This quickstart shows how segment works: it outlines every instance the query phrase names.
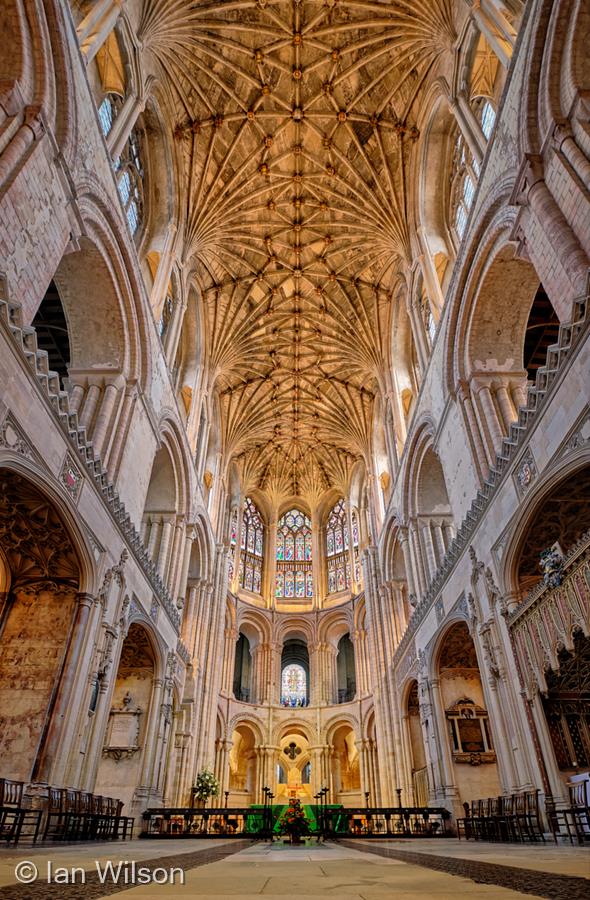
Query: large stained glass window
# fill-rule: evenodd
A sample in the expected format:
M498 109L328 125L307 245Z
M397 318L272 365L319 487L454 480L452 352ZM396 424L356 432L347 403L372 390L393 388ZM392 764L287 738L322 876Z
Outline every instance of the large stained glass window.
M350 587L351 581L349 549L349 533L346 510L344 500L340 499L335 505L329 514L326 529L326 549L328 576L328 593L331 594L346 590Z
M264 526L257 508L250 498L246 498L243 513L241 540L241 552L239 570L239 583L241 587L256 593L261 593L263 556Z
M300 665L295 663L291 663L284 667L282 672L281 687L281 703L285 706L302 706L306 705L307 690L305 669Z
M276 550L276 572L275 595L276 599L302 600L311 599L313 595L312 544L311 523L309 517L297 509L293 509L283 515L278 524Z

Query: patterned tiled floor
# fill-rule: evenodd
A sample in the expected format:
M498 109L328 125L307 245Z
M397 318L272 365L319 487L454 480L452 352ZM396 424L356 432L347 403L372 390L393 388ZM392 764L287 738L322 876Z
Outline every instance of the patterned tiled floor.
M112 847L111 855L105 855L105 844L94 845L94 856L91 846L58 847L46 850L42 853L27 851L17 854L13 850L11 859L4 854L0 858L1 869L12 871L12 882L0 888L0 900L94 900L127 890L133 886L120 880L116 883L102 883L94 863L95 858L104 866L109 857L113 862L133 860L149 869L179 867L186 871L214 863L249 846L251 841L234 840L230 841L199 842L199 849L184 853L193 842L176 842L174 847L164 844L163 849L176 851L168 854L163 852L155 856L156 847L147 842L130 842ZM73 874L71 884L47 883L47 860L51 860L54 874L58 869L78 867L84 871L84 876ZM32 884L15 884L14 870L24 863L33 864L40 876ZM25 876L29 877L30 868L24 868ZM167 895L173 897L174 893Z
M253 900L258 897L280 900L326 900L331 897L340 900L419 900L426 897L435 900L517 900L526 896L573 900L590 897L590 855L586 849L565 847L535 847L470 844L449 841L393 842L346 841L318 845L314 840L295 848L282 843L268 844L239 841L136 841L115 845L82 845L0 852L0 900L99 900L124 891L125 900L149 900L153 898L199 900ZM185 878L172 884L101 883L93 860L134 860L148 869L182 868ZM46 875L48 859L56 867L80 866L84 883L48 884ZM15 885L14 868L25 860L36 865L40 877L31 885Z
M590 853L580 876L555 873L548 869L526 868L514 861L508 865L469 858L470 850L465 850L462 856L445 855L443 851L433 853L388 846L383 843L378 845L362 842L364 852L372 853L383 858L394 859L448 874L469 878L479 884L488 884L540 897L570 900L590 897ZM359 849L359 842L342 841L342 845ZM540 846L533 851L529 851L529 855L536 852L540 857L545 850ZM579 853L589 853L582 848Z

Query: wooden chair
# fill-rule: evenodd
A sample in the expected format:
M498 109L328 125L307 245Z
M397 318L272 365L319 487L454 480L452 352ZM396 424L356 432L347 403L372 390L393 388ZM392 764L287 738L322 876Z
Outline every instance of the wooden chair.
M568 782L569 806L565 809L557 812L563 815L570 842L573 843L574 834L579 844L590 841L590 808L589 793L590 781L587 777L576 781Z
M526 829L531 841L535 841L541 839L543 843L546 841L544 831L539 814L539 800L538 802L539 789L525 792L524 797L524 801Z
M80 791L78 797L76 816L76 838L83 840L87 840L94 839L96 835L96 818L94 814L93 800L93 796L90 792Z
M50 787L49 791L43 840L62 841L71 839L74 831L75 803L73 809L72 806L71 792L61 788Z
M468 840L473 836L473 828L471 818L470 804L465 801L462 805L464 809L465 815L457 819L456 823L457 827L457 836L460 841L461 837L461 833L463 830L463 834L466 840Z
M118 800L116 803L115 823L114 828L113 839L123 839L121 840L133 839L133 833L135 821L133 817L123 815L122 810L124 805L122 801Z
M501 797L501 814L502 818L505 823L507 838L508 842L516 842L520 840L520 834L518 828L516 810L515 812L516 800L516 795L512 794Z
M23 834L23 827L27 827L26 835L31 837L34 845L37 840L41 822L42 810L26 809L23 805L24 782L1 778L0 783L0 839L5 840L7 844L13 843L15 847Z
M490 816L493 821L495 839L505 842L509 841L511 837L508 823L503 806L503 797L499 796L490 799Z

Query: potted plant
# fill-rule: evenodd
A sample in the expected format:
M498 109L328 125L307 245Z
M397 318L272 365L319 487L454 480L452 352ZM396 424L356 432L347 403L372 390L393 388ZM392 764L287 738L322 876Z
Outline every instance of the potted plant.
M204 769L197 775L193 789L193 795L199 806L203 806L209 798L219 794L220 784L214 773L207 769Z
M287 809L280 818L280 833L288 835L292 844L302 843L301 838L310 833L309 824L299 800L291 800Z

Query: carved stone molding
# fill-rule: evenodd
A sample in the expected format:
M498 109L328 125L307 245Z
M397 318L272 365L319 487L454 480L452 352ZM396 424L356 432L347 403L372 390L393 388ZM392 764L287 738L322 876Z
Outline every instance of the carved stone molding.
M516 488L521 497L525 495L536 480L538 476L538 470L530 447L527 447L516 467L513 477Z
M133 748L124 749L118 748L103 748L103 756L110 758L118 762L122 760L132 758L140 749L138 746Z
M59 474L59 480L73 500L77 503L82 487L84 478L81 470L78 466L69 452L66 452Z
M590 446L590 408L586 407L583 413L569 433L558 451L557 458L561 459L567 456L571 453L582 448Z
M36 463L44 463L34 449L30 441L12 413L8 411L0 425L0 446L21 456Z

